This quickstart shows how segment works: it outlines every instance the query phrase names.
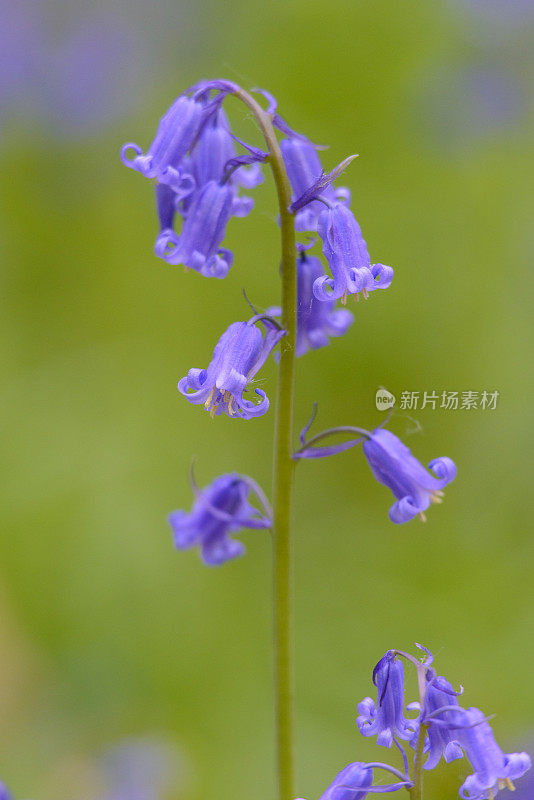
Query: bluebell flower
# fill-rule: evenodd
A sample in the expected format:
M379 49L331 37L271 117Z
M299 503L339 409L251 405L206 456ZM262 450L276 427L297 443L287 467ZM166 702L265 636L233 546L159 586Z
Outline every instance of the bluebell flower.
M156 136L145 155L139 146L133 143L126 143L121 150L121 159L125 165L140 172L147 178L155 178L160 183L169 185L181 196L185 196L194 189L194 182L189 174L183 170L182 161L195 140L205 115L205 103L200 99L182 94L173 103L161 119ZM133 150L135 156L131 159L128 154Z
M389 516L392 522L399 524L410 520L417 515L424 521L424 511L433 503L442 503L443 488L455 478L457 469L451 458L443 457L432 460L428 465L435 475L430 474L411 453L409 449L392 432L378 427L363 440L363 450L374 475L379 482L390 488L397 500L389 510Z
M328 429L306 441L306 437L314 419L316 411L316 406L312 415L300 434L301 448L293 454L293 459L326 457L337 454L363 443L363 450L374 475L378 481L391 489L397 500L389 510L389 516L392 522L399 524L409 521L417 515L426 522L425 511L432 503L443 503L443 488L456 477L456 465L449 457L436 458L428 464L434 475L430 474L411 453L409 449L393 433L380 427L371 432L355 426L344 426ZM358 436L344 442L316 447L316 443L336 434L350 434Z
M217 477L210 485L199 491L190 514L180 510L173 511L167 518L172 529L176 548L182 550L198 546L203 562L210 566L217 566L244 554L246 548L240 543L229 536L243 528L263 529L271 527L271 519L265 512L265 516L249 502L250 493L259 489L252 479L234 472ZM260 491L260 501L264 497Z
M233 252L221 247L228 221L238 208L239 202L233 186L228 183L224 184L211 180L194 194L179 236L171 227L163 227L156 240L154 250L156 254L170 264L175 265L181 264L208 277L225 278L233 262ZM165 208L167 213L159 218L162 226L169 221L168 204Z
M182 767L180 755L171 744L158 738L125 739L111 748L99 759L105 791L98 794L98 800L161 800L166 797L181 776Z
M364 762L354 762L349 764L341 771L336 776L329 786L321 796L320 800L363 800L367 796L369 787L371 787L373 779L373 770L367 766Z
M496 742L492 730L483 713L477 708L472 707L466 710L462 709L452 714L450 718L455 735L475 772L466 778L459 791L460 796L465 800L493 800L499 789L514 788L512 782L522 776L531 766L531 759L526 752L505 754Z
M226 164L236 157L236 149L228 120L224 111L221 107L216 113L212 114L203 127L196 143L186 161L186 167L195 179L196 188L199 189L211 180L219 181L224 177ZM260 167L256 162L249 167L240 167L233 172L230 179L232 184L246 188L253 188L263 181L263 177Z
M353 314L347 309L341 308L336 309L336 301L330 299L325 302L318 301L313 294L313 284L316 278L322 274L322 266L320 260L316 257L302 252L297 262L297 321L296 356L300 357L310 350L320 348L329 344L329 337L344 335L354 320ZM268 313L274 316L278 316L282 313L280 307L268 309Z
M4 785L2 781L0 781L0 800L11 800L11 795L6 786Z
M179 381L178 389L187 400L194 404L203 404L212 417L224 413L231 417L239 417L247 419L265 414L269 407L269 400L263 390L256 388L255 392L262 400L257 404L243 396L249 384L264 363L275 346L285 334L285 331L277 327L267 318L257 315L246 322L233 322L221 337L215 347L212 360L207 369L191 369L186 376ZM256 323L263 319L267 331L264 339Z
M321 796L319 800L363 800L371 793L390 793L402 788L410 788L413 784L408 775L404 775L401 771L389 765L378 762L354 762L349 764L340 772L336 776L330 785ZM398 779L396 783L373 785L373 767L384 770L392 774ZM404 756L406 769L407 764Z
M324 173L316 148L309 142L300 138L289 137L281 140L280 145L284 162L292 188L292 197L294 201L304 194ZM318 200L313 200L304 207L297 210L295 217L295 226L297 231L317 231L318 218L324 209L324 203ZM340 187L336 189L330 183L321 190L321 196L333 205L339 202L350 203L350 190L345 187Z
M317 349L327 345L331 336L343 336L353 322L353 316L351 312L344 308L336 309L336 301L332 299L322 302L318 301L313 292L314 281L324 272L320 260L316 257L302 254L297 263L297 285L298 289L297 312L297 328L296 353L297 357L302 355L311 349Z
M388 651L376 666L373 672L373 682L377 688L377 704L369 696L357 705L359 714L356 720L360 733L367 737L377 735L377 744L390 748L395 737L399 739L408 740L412 737L414 730L414 722L404 718L404 669L402 661L396 658L392 651Z
M372 265L362 232L353 214L345 205L339 203L323 210L318 219L317 230L323 242L323 251L332 273L332 278L326 275L318 278L314 285L314 293L317 299L324 301L330 298L336 299L341 298L344 303L349 293L357 295L362 291L364 298L374 289L384 289L390 286L393 278L393 268L380 264Z
M442 755L447 763L462 757L463 753L458 741L457 732L449 726L448 721L455 708L459 708L458 694L443 676L437 676L434 671L429 669L425 676L424 708L422 710L419 702L408 704L407 709L412 710L419 710L420 714L414 734L410 742L411 746L416 748L420 723L428 725L425 744L425 752L429 754L423 768L428 770L433 769L439 762Z

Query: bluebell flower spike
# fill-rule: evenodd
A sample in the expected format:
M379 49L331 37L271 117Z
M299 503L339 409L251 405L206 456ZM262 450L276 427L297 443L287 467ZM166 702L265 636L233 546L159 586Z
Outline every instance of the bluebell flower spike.
M254 482L246 476L231 473L220 476L198 493L190 513L180 510L174 511L167 517L172 530L176 548L182 550L198 546L204 564L211 566L218 566L244 554L246 548L240 543L229 536L243 528L262 529L271 527L272 522L270 516L264 516L248 501L251 491L256 491Z
M317 224L317 230L323 243L323 250L332 274L331 278L327 275L318 278L314 284L314 293L318 300L339 299L346 304L348 295L352 294L358 300L360 292L366 299L373 290L389 288L393 278L393 268L380 264L372 265L366 244L359 225L351 211L342 202L321 211Z
M257 405L243 396L250 382L261 368L274 348L286 333L277 327L262 316L266 329L265 338L256 324L261 320L254 316L247 322L233 322L219 340L214 350L212 361L207 369L191 369L186 376L179 381L178 388L182 395L193 404L203 404L212 417L224 413L228 416L249 419L265 414L269 407L269 400L263 390L255 389L255 393L261 398Z

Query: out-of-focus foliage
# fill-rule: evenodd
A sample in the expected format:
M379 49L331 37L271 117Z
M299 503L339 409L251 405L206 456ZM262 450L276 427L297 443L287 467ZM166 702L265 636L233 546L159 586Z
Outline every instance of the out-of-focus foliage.
M274 192L269 179L255 191L257 210L246 220L231 220L228 241L236 261L224 282L169 267L151 253L157 226L150 186L119 163L119 147L130 139L148 145L160 116L177 93L200 77L221 76L273 91L289 124L332 147L321 155L328 169L352 152L361 154L344 177L373 259L396 267L393 286L354 307L356 320L346 336L298 361L296 418L299 426L318 400L318 425L377 425L376 391L500 391L497 410L412 410L423 431L400 414L390 424L422 461L447 454L460 470L441 507L430 510L428 522L395 527L386 518L391 495L374 481L359 450L298 466L294 526L299 795L313 800L347 762L377 757L373 745L359 736L354 721L357 701L371 691L370 669L387 648L421 641L438 653L441 672L469 690L470 702L496 715L493 729L504 748L518 745L534 714L532 618L532 384L527 344L531 331L532 235L532 14L517 23L480 2L413 3L406 0L294 0L266 3L97 3L18 3L15 47L8 35L9 7L2 3L2 40L11 41L1 83L5 124L0 140L3 363L2 404L3 462L0 570L1 718L0 775L18 797L63 800L93 796L85 764L119 740L156 733L180 749L183 765L172 798L273 797L269 534L245 532L247 556L214 571L202 566L196 553L174 552L165 514L192 501L186 473L194 455L201 486L222 472L238 470L269 486L273 413L254 421L215 419L180 398L175 383L190 367L207 364L217 337L235 319L247 318L241 288L259 308L278 303L278 235ZM469 766L456 761L428 779L429 797L453 798ZM244 109L231 100L227 107L239 130L257 137ZM276 370L270 362L261 377L272 394ZM44 36L48 56L38 56Z

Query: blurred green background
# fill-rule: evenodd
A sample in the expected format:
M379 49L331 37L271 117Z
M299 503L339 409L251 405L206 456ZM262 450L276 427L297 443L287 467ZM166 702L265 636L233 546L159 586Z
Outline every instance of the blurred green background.
M97 7L57 2L22 5L13 30L11 60L24 56L14 88L2 84L5 123L0 138L3 362L2 415L4 453L0 588L0 775L19 798L69 800L94 797L98 755L125 739L157 735L177 749L180 767L170 799L274 797L269 536L261 532L243 532L248 555L217 570L203 567L196 552L176 553L165 518L173 508L190 508L188 469L194 455L200 485L230 469L248 473L269 489L273 412L249 423L210 416L179 397L175 382L193 366L207 366L215 341L231 321L248 316L241 289L261 308L278 302L278 233L272 180L255 189L256 209L247 220L231 220L226 241L236 258L228 279L210 281L167 265L151 253L157 226L149 183L120 164L119 149L126 140L149 144L160 116L176 94L201 77L222 77L271 90L289 124L331 147L321 155L328 169L352 151L361 154L345 177L373 259L396 267L392 287L353 307L356 322L345 337L298 360L296 426L307 420L314 399L320 404L316 430L335 424L376 425L381 419L373 397L381 384L391 391L500 391L497 410L415 410L422 432L399 413L389 425L424 463L443 454L455 459L459 471L442 507L430 509L428 522L393 526L386 517L392 495L374 481L360 450L298 467L294 521L298 795L313 800L348 761L396 758L360 737L354 723L357 702L372 691L370 670L386 649L423 642L436 653L438 671L465 688L465 702L495 714L494 731L505 749L527 747L534 727L533 620L531 295L532 227L532 7L469 1L363 0L147 4L116 1L98 6L99 29L112 38L104 59L102 35L89 37L89 57L72 67L65 55L70 30L87 31ZM428 797L453 798L469 767L460 760L428 776ZM231 100L227 108L238 130L261 143L243 109ZM52 56L28 67L44 29ZM269 362L262 377L268 395L275 395L275 364Z

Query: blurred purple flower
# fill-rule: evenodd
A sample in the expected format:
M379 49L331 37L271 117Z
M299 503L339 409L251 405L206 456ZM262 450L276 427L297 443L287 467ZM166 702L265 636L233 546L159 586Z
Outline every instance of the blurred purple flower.
M457 69L448 66L429 76L417 102L416 112L418 129L423 131L445 151L461 151L508 130L520 121L527 109L525 89L520 79L512 72L501 67L480 65Z
M534 23L534 3L530 0L449 0L459 10L469 13L478 21L484 20L495 25L515 28L527 24Z
M11 795L6 786L0 780L0 800L12 800Z
M47 85L43 98L50 108L41 107L41 112L49 114L58 132L63 135L84 135L97 133L101 128L129 111L139 99L146 76L144 74L149 58L146 46L146 38L123 18L117 18L114 14L102 12L97 18L80 20L77 27L68 30L64 40L55 46L48 45L47 63L44 67Z
M255 388L255 393L261 397L261 402L257 404L245 399L243 395L252 379L263 365L271 352L285 334L283 330L261 315L256 315L246 322L233 322L223 334L215 347L212 360L207 369L190 369L187 375L179 381L178 388L182 395L192 404L203 404L213 417L224 413L231 417L239 417L246 420L265 414L269 407L269 400L263 390ZM263 320L267 330L265 339L256 323Z
M0 30L0 49L2 56L0 75L0 99L4 116L15 113L43 120L53 127L54 133L64 138L76 135L91 135L128 110L138 101L148 60L146 38L133 24L109 12L90 14L82 10L75 16L76 24L70 24L61 4L29 3L20 4L0 0L2 23ZM56 17L62 17L60 28Z
M41 28L42 22L39 14L32 14L28 7L20 3L15 3L10 0L0 0L0 14L1 18L0 33L0 100L4 115L8 103L28 100L25 96L27 88L39 78L39 73L43 58L43 44Z
M102 759L102 768L106 785L106 793L103 800L161 800L172 787L175 791L178 776L177 755L173 748L166 742L150 738L127 740L109 750Z
M172 511L167 518L172 529L176 548L181 550L199 546L203 563L210 566L218 566L245 553L245 548L241 543L230 538L230 534L245 528L261 529L270 528L272 523L265 505L264 496L257 484L246 476L230 473L218 477L208 486L198 491L192 510L189 514L181 510ZM249 502L250 492L255 492L264 506L265 516Z

